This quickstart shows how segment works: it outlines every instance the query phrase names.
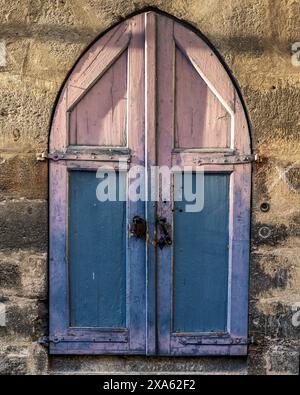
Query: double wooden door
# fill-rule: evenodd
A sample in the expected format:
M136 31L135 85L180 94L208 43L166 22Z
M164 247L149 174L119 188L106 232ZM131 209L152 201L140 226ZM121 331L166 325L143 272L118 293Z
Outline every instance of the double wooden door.
M96 42L76 65L61 94L52 125L50 151L50 353L185 355L245 354L247 349L247 308L248 254L251 159L247 122L239 97L230 78L211 48L197 35L173 19L161 14L150 12L135 16L112 29ZM115 199L99 199L99 167L106 178L114 171ZM187 200L185 190L189 184L194 193L200 173L202 205L199 210L186 209L196 203ZM138 176L141 199L124 199L132 184L132 173ZM153 169L169 169L169 184L165 178L154 192ZM180 191L183 199L175 200L175 191ZM185 182L183 170L190 183Z

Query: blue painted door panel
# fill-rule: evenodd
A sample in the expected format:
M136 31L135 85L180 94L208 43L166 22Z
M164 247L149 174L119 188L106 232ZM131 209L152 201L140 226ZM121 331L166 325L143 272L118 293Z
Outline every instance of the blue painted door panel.
M204 179L204 206L201 212L185 212L186 201L174 202L174 265L173 314L173 331L178 332L226 332L227 320L228 265L228 224L229 202L229 181L230 175L225 173L206 173ZM181 174L177 174L174 181L176 186L176 182L180 182ZM193 173L193 188L195 188L196 173Z
M109 201L101 202L97 200L96 189L99 182L94 171L71 171L69 177L69 270L70 292L70 324L74 327L94 327L117 328L126 327L126 203L122 201Z

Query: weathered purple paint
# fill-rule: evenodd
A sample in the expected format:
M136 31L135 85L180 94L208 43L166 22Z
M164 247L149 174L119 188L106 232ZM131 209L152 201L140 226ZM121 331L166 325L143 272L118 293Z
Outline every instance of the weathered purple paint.
M149 175L150 167L156 165L156 99L156 15L153 13L146 13L145 18L145 88L147 104L145 119L145 142L147 146L146 150L147 154L146 166ZM156 247L152 241L156 240L156 204L150 200L146 202L146 217L148 228L148 241L146 244L146 264L147 304L146 308L147 314L146 355L156 355L156 262ZM149 197L151 193L151 178L148 177L147 183Z
M139 15L108 32L108 38L104 35L79 62L64 87L52 124L50 144L50 151L68 152L65 160L50 163L50 353L56 354L65 353L81 354L86 353L109 354L144 354L146 346L146 316L145 259L145 246L143 241L127 236L127 249L126 264L127 268L126 293L127 318L126 329L106 328L73 328L69 326L70 316L68 261L68 170L96 170L100 166L112 166L118 169L117 158L129 159L128 152L124 153L124 149L116 147L110 155L106 146L102 141L102 151L94 156L94 149L73 145L76 141L74 131L69 135L68 124L65 120L69 114L67 110L72 110L82 100L89 104L88 95L93 84L112 65L126 49L128 73L132 76L128 81L127 94L130 101L126 115L128 131L127 147L132 156L131 165L143 165L145 156L144 141L144 126L145 122L144 101L140 93L144 91L144 63L145 57L143 48L144 38L144 15ZM145 206L143 202L129 202L127 209L128 215L126 229L129 229L129 221L135 215L145 216ZM97 129L92 122L91 142L93 146L97 137ZM111 145L120 145L120 136L115 142ZM111 130L105 130L100 136L107 135ZM89 140L81 140L78 142L88 144ZM123 80L120 78L121 90L123 90Z
M251 151L246 116L237 92L228 74L210 47L194 33L173 19L157 13L149 12L134 17L116 26L97 41L79 61L66 83L60 97L52 124L50 140L50 152L79 151L71 159L50 163L50 353L63 354L233 355L245 355L247 350L249 231L251 170L251 164L235 164L234 155L249 155ZM199 161L206 163L205 172L231 172L229 222L229 241L228 326L226 336L216 338L215 334L186 333L172 333L172 288L173 252L170 246L161 250L155 248L156 226L156 216L163 216L172 224L172 203L159 201L157 205L128 202L128 222L136 215L146 217L149 223L147 249L144 242L128 236L127 261L127 329L105 330L98 328L69 328L69 315L68 261L67 256L68 215L67 176L68 169L96 169L100 164L118 166L116 160L119 156L127 161L129 153L118 147L110 156L108 151L94 157L82 146L69 147L76 142L77 131L72 120L70 129L69 115L97 82L125 51L127 60L127 109L124 115L124 105L116 120L116 124L125 119L127 125L126 136L119 134L114 137L106 131L100 133L100 143L118 146L126 143L131 155L131 166L140 164L178 166L190 165L194 168ZM179 114L186 114L185 100L176 101L176 51L180 51L192 72L192 79L197 79L197 73L206 93L197 97L188 110L190 115L201 101L208 106L205 96L210 97L205 122L194 129L192 117L180 117L176 136L174 108L180 105ZM97 141L98 125L93 132L92 145ZM225 136L220 128L218 118L225 115L220 122L225 125ZM201 137L193 135L194 130L203 133ZM218 125L213 133L208 125ZM89 144L84 135L80 141ZM227 156L228 164L224 163L225 152ZM177 89L183 84L177 80ZM152 193L148 182L148 193Z

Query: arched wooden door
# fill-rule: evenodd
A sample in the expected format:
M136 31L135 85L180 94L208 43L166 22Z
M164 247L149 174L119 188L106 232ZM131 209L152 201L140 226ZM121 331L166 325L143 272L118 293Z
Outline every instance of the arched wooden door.
M115 27L98 40L78 62L63 88L52 123L49 155L50 163L50 353L58 354L236 355L247 353L248 274L251 156L248 126L240 99L228 74L210 47L196 34L172 18L153 12L148 12L132 17ZM180 190L185 197L181 170L188 167L191 184L195 185L200 166L204 171L203 186L204 206L199 212L185 211L186 200L174 201L174 190ZM96 171L100 166L107 174L114 169L117 183L117 201L99 201L97 193L99 182ZM149 199L154 193L151 175L152 165L171 169L170 199L166 199L159 190L157 201ZM129 187L129 174L137 166L146 166L146 172L139 175L147 198L135 201L121 198ZM147 235L138 237L132 222L139 222L143 234L143 220L147 225Z

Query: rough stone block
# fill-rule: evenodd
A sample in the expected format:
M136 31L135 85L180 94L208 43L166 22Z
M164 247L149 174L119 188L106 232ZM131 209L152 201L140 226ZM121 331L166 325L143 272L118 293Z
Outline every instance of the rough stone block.
M286 240L288 236L288 227L284 224L277 224L259 223L255 223L252 229L252 238L254 245L269 245L273 246L278 244L282 244Z
M47 251L47 202L34 200L30 201L20 200L18 201L14 201L0 202L0 249L16 249L27 248Z
M293 347L279 346L272 346L266 355L267 367L268 373L276 375L281 374L286 374L299 375L299 362L300 364L299 355L299 351L296 351Z
M36 343L32 343L29 348L28 351L29 352L28 365L29 374L46 374L48 371L48 359L49 361L47 348L41 346Z
M262 345L258 344L254 344L249 346L248 352L247 365L247 373L250 375L262 375L266 374L267 369L265 357L265 353L266 353L265 349Z
M294 268L294 262L291 262L288 257L275 255L270 252L269 254L253 253L251 257L250 274L250 287L252 296L259 295L273 289L286 288L289 284L294 274L293 270Z
M16 251L9 251L0 251L0 288L5 295L15 295L21 297L44 299L47 299L47 286L48 288L47 279L47 253L39 253L30 250Z
M42 299L46 299L48 291L47 275L48 271L47 260L47 254L33 254L35 253L27 255L24 262L22 266L22 274L21 279L22 289L21 294L26 297L30 297Z
M40 89L33 86L29 90L27 86L12 83L1 86L0 107L0 128L1 132L0 139L0 150L7 152L18 152L25 153L38 151L42 151L47 148L49 126L49 122L53 105L55 100L55 93L51 92L45 88Z
M9 350L0 351L0 375L23 375L27 373L27 360L28 356L25 348L18 348L13 352L9 352Z
M267 339L273 339L299 341L299 336L300 326L295 326L295 319L293 319L295 312L292 304L288 304L283 302L275 301L271 298L267 298L262 301L258 302L258 300L252 300L250 304L250 332L254 337L254 341L264 341Z
M246 358L241 357L205 358L198 357L180 358L168 358L161 357L157 358L129 357L109 357L105 356L101 357L82 356L78 357L74 356L63 357L55 356L50 356L49 372L53 373L60 372L70 373L83 372L101 373L106 372L139 373L147 372L157 374L163 372L187 372L204 374L205 373L234 374L246 374L247 370L247 363Z
M3 257L3 254L0 253L0 289L20 288L21 284L21 278L20 269L17 263L8 257Z
M297 112L293 111L294 108L298 108L300 103L299 88L292 86L287 86L279 85L265 92L258 90L253 90L249 86L245 92L246 99L251 115L255 133L257 139L267 145L267 141L274 145L278 139L284 141L294 141L295 147L299 146L299 123L298 125L299 117ZM287 152L281 157L284 158L289 159L289 153ZM285 147L277 147L277 149L282 149ZM289 126L293 124L293 129Z
M40 162L36 160L34 154L23 156L4 154L0 152L0 200L10 198L43 199L47 199L48 185L47 181L48 177L47 168L47 162Z
M45 303L34 300L28 300L20 298L14 298L16 299L11 299L5 303L6 309L6 326L2 328L0 326L0 335L12 337L16 336L21 339L30 339L36 341L47 333L47 311Z

